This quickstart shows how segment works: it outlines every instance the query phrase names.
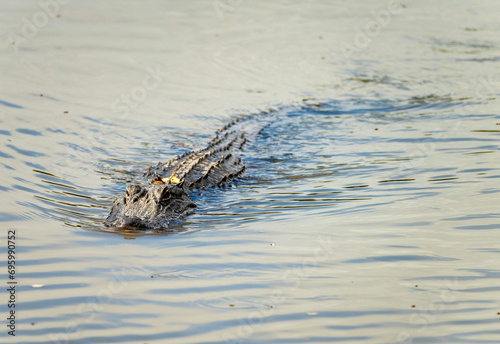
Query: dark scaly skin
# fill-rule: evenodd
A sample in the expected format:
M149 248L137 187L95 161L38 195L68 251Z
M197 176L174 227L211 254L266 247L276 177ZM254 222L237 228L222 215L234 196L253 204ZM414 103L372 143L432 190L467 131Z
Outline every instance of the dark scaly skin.
M192 212L196 206L189 195L194 189L203 190L212 187L219 187L230 184L233 180L243 174L246 167L238 153L242 150L244 145L255 137L268 125L270 115L259 114L246 117L221 128L206 148L197 151L187 152L182 155L175 157L166 163L160 163L155 166L150 166L144 175L148 181L136 181L128 186L124 195L118 197L114 202L110 214L103 223L108 227L121 230L159 230L168 228L169 223Z

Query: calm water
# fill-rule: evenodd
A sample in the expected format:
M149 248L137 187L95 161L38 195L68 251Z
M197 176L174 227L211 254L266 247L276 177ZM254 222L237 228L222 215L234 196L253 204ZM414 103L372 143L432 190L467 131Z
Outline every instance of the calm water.
M499 2L409 1L306 2L302 1L148 1L129 3L74 0L43 6L36 0L0 4L1 63L0 100L1 278L2 282L0 343L490 343L500 343L500 242L500 120L498 102L500 94L500 6ZM201 199L196 214L187 217L166 234L136 236L107 232L102 225L114 198L148 166L190 149L202 148L218 128L235 118L271 108L276 112L271 126L242 153L249 172L232 187L211 192ZM16 337L7 334L7 230L16 230Z

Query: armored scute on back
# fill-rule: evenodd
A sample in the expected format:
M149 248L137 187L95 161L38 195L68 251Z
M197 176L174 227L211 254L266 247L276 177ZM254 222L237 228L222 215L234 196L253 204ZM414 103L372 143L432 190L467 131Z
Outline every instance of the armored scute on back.
M145 174L147 181L140 181L130 184L123 195L116 199L109 215L104 222L107 227L123 230L157 230L167 228L170 222L190 213L196 206L189 196L193 189L204 190L211 187L219 187L229 183L235 178L244 173L245 166L238 154L249 138L254 137L267 125L267 121L258 122L259 116L254 114L240 123L234 122L220 130L218 135L204 149L183 154L172 159L164 164L160 163L155 166L150 166Z

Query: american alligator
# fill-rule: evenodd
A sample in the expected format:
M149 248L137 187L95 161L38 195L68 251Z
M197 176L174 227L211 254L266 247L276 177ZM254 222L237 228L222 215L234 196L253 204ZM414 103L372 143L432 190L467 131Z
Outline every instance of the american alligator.
M272 116L271 111L240 118L218 130L217 134L204 149L188 152L173 158L166 163L160 163L149 167L142 178L128 185L124 194L115 199L110 214L103 223L108 227L119 230L133 231L138 230L162 230L167 228L171 222L191 213L196 206L191 197L193 192L203 192L207 189L230 185L234 179L240 177L245 171L246 167L239 154L246 143L252 140L261 133L268 124Z

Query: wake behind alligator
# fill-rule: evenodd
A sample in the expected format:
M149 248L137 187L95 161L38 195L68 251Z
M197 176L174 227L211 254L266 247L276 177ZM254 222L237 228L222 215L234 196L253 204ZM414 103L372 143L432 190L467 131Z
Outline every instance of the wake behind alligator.
M195 191L201 194L212 188L230 185L234 179L239 177L245 172L246 166L239 154L247 143L256 138L269 123L273 115L272 111L243 117L218 130L217 134L204 149L188 152L173 158L168 162L150 166L144 174L144 178L138 180L128 185L124 194L115 199L110 213L104 222L107 227L119 230L133 231L137 230L144 231L154 231L167 229L171 222L191 213L196 206L192 199L192 195Z

